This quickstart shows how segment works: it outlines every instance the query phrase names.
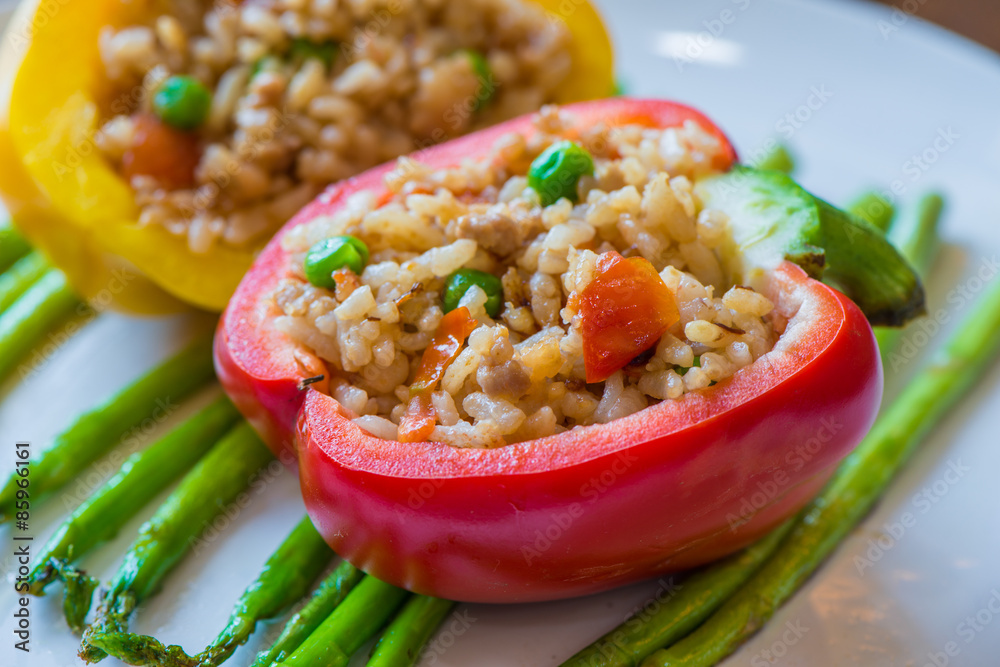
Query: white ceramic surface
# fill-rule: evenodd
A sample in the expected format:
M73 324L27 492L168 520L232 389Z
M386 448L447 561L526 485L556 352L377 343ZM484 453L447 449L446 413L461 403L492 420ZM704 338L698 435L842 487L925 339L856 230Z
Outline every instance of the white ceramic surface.
M873 5L849 1L723 0L696 3L607 0L601 3L617 43L621 76L630 95L670 97L697 105L726 129L747 157L774 136L788 140L799 159L801 181L818 193L840 203L869 185L896 183L904 205L930 186L945 191L949 204L944 232L950 245L938 268L930 302L954 321L967 303L966 295L950 290L981 270L995 274L1000 244L1000 186L1000 61L995 54L910 16ZM930 438L879 507L789 605L726 665L892 666L957 665L981 667L1000 664L1000 613L1000 590L1000 527L995 478L1000 465L996 415L1000 408L1000 367L993 369L973 396ZM15 441L27 440L42 449L72 416L182 345L193 324L186 318L140 321L104 314L49 357L39 373L20 385L0 387L0 474L12 468ZM185 560L170 577L163 593L139 609L133 628L197 651L221 628L231 604L303 510L293 474L279 474L203 553ZM654 582L584 599L523 606L461 606L422 665L552 666L621 621L661 587ZM31 601L31 654L13 650L13 596L7 584L0 589L0 666L63 667L77 665L76 642L59 616L59 593ZM32 513L35 550L101 471ZM86 559L88 569L107 578L150 506L118 538ZM271 623L228 663L243 666L280 626ZM12 581L13 547L9 526L0 528L0 569ZM923 354L928 337L912 332L906 338ZM897 372L903 379L917 364L908 361ZM196 405L186 403L170 420L188 414ZM900 535L898 525L908 513L913 519Z

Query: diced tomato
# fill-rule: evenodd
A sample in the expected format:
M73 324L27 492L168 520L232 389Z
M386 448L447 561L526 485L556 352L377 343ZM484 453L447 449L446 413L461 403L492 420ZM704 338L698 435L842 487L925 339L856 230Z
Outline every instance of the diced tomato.
M415 379L411 387L411 399L399 426L398 436L401 442L418 442L427 440L434 427L435 419L430 397L447 368L457 357L466 338L478 325L466 307L459 307L444 315L430 344L425 350Z
M602 253L597 260L597 272L592 282L583 289L577 302L580 319L587 382L601 382L626 365L638 355L653 346L679 318L679 310L674 296L653 267L646 259L639 257L625 259L615 251Z
M151 114L139 114L134 117L135 131L132 145L124 154L122 160L123 173L128 178L139 175L152 177L165 188L174 189L189 187L195 184L195 170L199 162L201 153L197 135L171 128Z

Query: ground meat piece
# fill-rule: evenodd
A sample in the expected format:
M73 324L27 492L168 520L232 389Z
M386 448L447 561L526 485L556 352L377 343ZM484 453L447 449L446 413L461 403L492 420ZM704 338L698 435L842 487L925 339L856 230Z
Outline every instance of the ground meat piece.
M519 398L528 392L531 387L530 378L522 363L516 360L511 360L495 366L481 365L477 371L476 380L486 394L493 396L501 396L515 398Z
M459 238L472 239L482 248L501 257L509 256L521 247L525 240L522 228L508 216L495 212L489 212L484 214L473 214L462 216L456 220L455 235Z
M514 358L514 350L505 329L502 334L497 336L492 343L490 350L477 370L476 380L485 393L491 396L500 396L518 399L532 388L529 373L522 362Z

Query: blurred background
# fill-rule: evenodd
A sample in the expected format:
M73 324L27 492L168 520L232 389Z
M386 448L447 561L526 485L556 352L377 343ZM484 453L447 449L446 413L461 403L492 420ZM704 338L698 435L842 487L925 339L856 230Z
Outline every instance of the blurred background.
M996 50L1000 51L1000 3L994 0L879 0L884 4L895 6L900 10L943 26Z
M928 21L936 23L1000 52L1000 4L995 0L874 0L880 3L895 7L902 11ZM0 10L10 9L18 4L18 0L0 0Z

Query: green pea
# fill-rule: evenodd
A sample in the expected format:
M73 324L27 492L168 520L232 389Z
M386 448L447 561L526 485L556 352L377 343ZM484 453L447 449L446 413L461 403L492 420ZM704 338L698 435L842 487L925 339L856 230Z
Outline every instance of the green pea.
M502 284L500 279L493 275L485 272L473 269L461 269L451 274L447 279L443 299L444 311L449 312L457 307L469 288L476 286L480 287L487 295L485 310L490 316L495 318L499 313L503 303Z
M327 288L335 288L335 282L332 276L333 272L343 268L347 268L360 275L369 258L369 251L365 243L353 236L336 236L316 243L309 249L304 260L304 269L308 281L314 285Z
M253 62L250 72L250 79L252 79L262 72L277 70L281 66L281 61L270 55L265 55Z
M156 92L153 99L153 110L164 123L182 130L191 130L201 125L207 117L212 101L212 95L202 83L193 77L185 75L175 75L166 79Z
M683 368L683 367L678 370L678 373L682 376L684 375L693 368L701 366L701 361L700 356L695 356L691 367Z
M495 92L495 84L489 63L485 55L478 51L471 49L464 49L459 52L468 58L470 66L474 75L480 84L476 94L475 108L478 109L491 100Z
M332 65L334 61L339 43L333 40L326 40L321 42L317 42L306 38L296 38L292 40L289 52L290 59L293 63L300 64L311 58L319 59L329 69Z
M551 145L535 158L528 171L528 185L538 193L543 206L551 205L561 198L566 198L573 202L577 200L576 187L580 177L594 173L594 165L592 157L584 148L573 142L565 140Z

